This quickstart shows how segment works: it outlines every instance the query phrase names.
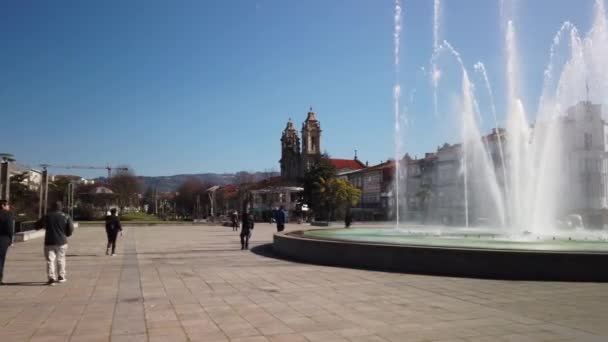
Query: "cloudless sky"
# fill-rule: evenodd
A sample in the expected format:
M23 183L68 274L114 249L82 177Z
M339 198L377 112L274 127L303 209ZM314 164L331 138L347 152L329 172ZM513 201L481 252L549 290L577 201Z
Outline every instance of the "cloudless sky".
M232 0L179 0L35 1L5 0L0 3L0 152L10 152L25 164L129 165L140 175L279 169L281 132L291 116L299 129L311 104L323 127L322 148L337 158L352 158L356 148L360 159L375 164L394 155L392 87L395 81L393 61L393 26L394 0ZM574 22L582 33L589 30L593 12L593 0L506 0L503 12L500 0L444 0L441 7L441 39L446 39L459 50L470 73L478 60L486 64L501 118L504 99L503 13L514 20L517 30L526 107L535 109L552 38L565 19ZM433 151L445 141L455 142L457 129L448 102L460 90L460 72L448 56L439 59L442 75L439 112L435 115L428 71L432 50L433 0L405 0L403 4L400 75L403 105L407 107L406 150L415 155ZM85 172L59 170L55 172L92 175ZM487 100L478 83L481 105ZM483 130L489 130L492 123L484 119Z

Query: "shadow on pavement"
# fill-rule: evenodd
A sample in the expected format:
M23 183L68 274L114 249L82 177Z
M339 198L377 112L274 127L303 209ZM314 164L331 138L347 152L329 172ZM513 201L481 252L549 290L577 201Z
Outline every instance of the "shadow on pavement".
M275 253L273 248L273 244L271 243L268 243L260 245L250 248L250 252L263 257L271 258L279 260L288 261L294 261L294 260L284 257L281 256Z
M7 282L3 283L3 286L47 286L47 283L45 282L10 282L6 283Z
M153 255L162 254L166 255L173 254L177 254L198 253L202 253L225 252L232 252L236 251L241 248L239 247L240 248L222 249L193 249L173 251L161 251L143 252L139 252L135 254L142 255ZM129 254L127 253L122 253L125 254Z

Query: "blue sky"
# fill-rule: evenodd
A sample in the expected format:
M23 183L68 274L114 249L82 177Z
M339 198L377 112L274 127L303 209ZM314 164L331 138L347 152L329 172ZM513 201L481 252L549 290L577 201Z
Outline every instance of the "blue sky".
M336 158L350 158L356 148L360 158L373 164L393 156L393 16L393 0L312 0L158 1L154 0L106 1L4 1L0 2L0 115L4 129L0 137L0 152L10 152L26 164L130 165L140 175L279 169L280 135L290 117L300 126L311 104L316 112L323 128L322 148ZM433 0L405 0L400 71L404 105L408 105L407 151L417 156L447 141L454 141L456 130L448 104L451 97L460 90L460 73L448 57L440 60L444 77L440 91L439 116L434 114L429 76L420 69L428 69L432 48ZM563 0L505 1L517 27L526 106L535 107L552 37L565 19L571 21L586 33L592 17L593 0ZM443 1L440 38L449 40L461 53L469 71L478 60L486 63L501 117L504 88L503 33L501 29L500 0ZM484 130L489 129L489 122L484 121Z

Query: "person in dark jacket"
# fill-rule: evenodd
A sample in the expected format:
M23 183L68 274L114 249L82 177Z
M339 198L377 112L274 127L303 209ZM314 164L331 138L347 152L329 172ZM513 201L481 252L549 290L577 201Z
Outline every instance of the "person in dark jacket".
M254 228L254 224L253 217L250 213L246 212L245 211L242 215L242 222L240 236L241 246L241 250L245 250L248 249L248 245L249 239L251 235L251 230L255 229Z
M345 222L345 228L349 228L351 226L352 222L352 215L350 211L350 209L347 210L344 220Z
M236 210L231 214L231 220L233 231L238 231L238 214Z
M6 200L0 200L0 285L4 285L3 280L3 274L6 256L8 249L13 243L14 229L14 220L12 215L10 211L10 206Z
M280 208L276 213L276 220L277 230L278 232L282 232L284 230L286 221L287 221L287 214L284 208L284 206L280 206Z
M114 207L110 211L110 215L106 218L106 222L105 226L107 235L107 242L106 255L110 255L110 247L111 249L111 255L115 257L116 242L119 232L122 232L122 227L119 219L116 215L117 211Z
M37 229L46 229L44 244L44 251L47 264L47 272L48 280L47 284L52 286L57 282L62 283L66 281L66 254L68 246L68 242L67 237L71 236L74 229L72 219L62 211L62 203L59 201L51 204L51 212L46 215L37 222ZM57 276L57 267L59 275Z

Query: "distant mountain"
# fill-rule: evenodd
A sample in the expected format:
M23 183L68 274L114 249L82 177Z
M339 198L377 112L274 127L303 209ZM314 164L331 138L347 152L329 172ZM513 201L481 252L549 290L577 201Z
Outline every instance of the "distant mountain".
M196 178L205 184L216 185L223 185L240 183L242 179L249 179L254 181L258 181L266 178L278 176L280 174L276 172L256 172L254 173L242 172L235 173L226 173L222 174L212 173L190 174L185 174L169 176L159 176L155 177L145 176L138 176L143 185L143 189L151 188L155 188L160 192L167 192L176 191L179 186L189 179Z

